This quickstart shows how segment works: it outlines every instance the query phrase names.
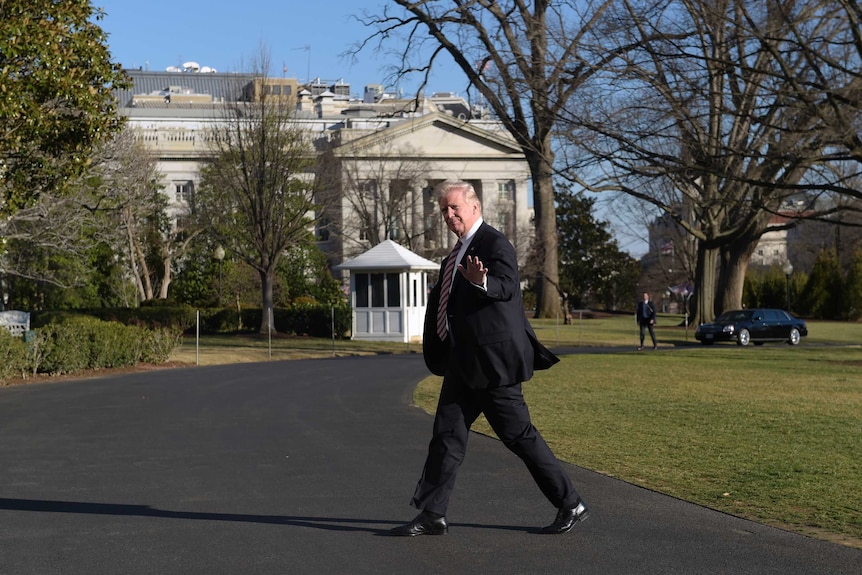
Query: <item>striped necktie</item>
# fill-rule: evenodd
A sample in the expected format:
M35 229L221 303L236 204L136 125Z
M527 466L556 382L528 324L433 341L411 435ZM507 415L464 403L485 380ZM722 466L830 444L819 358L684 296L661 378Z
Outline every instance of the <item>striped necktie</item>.
M447 306L452 284L452 278L456 264L457 256L461 248L461 240L459 239L456 243L446 262L446 264L441 282L441 287L437 317L437 333L441 341L445 340L448 334L447 321Z

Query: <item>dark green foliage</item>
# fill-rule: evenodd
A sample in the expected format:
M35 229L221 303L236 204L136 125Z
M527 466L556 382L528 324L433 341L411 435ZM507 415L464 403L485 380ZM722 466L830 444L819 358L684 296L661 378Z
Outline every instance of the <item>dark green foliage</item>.
M776 265L762 271L748 270L743 290L742 302L745 307L750 308L760 307L786 309L787 305L787 286L788 280L782 268ZM797 287L804 278L804 274L796 273L790 277L790 289L791 309L798 307L797 303L799 291Z
M35 327L44 326L53 323L63 323L74 317L89 316L105 321L118 322L122 324L142 326L152 328L166 328L182 331L186 330L195 325L197 311L193 307L181 305L163 300L152 300L159 303L152 305L143 305L137 308L103 308L81 309L73 311L60 310L31 313L31 325Z
M862 250L857 249L854 253L846 276L845 287L846 308L847 318L852 321L858 321L862 316Z
M206 308L196 309L164 300L155 300L137 308L96 308L89 310L38 312L31 313L31 327L36 328L75 323L88 318L132 326L146 327L152 330L166 329L175 332L195 333L198 314L200 318L200 331L207 334L249 332L257 331L262 319L262 310L258 308L243 308L240 312L233 308ZM330 338L334 316L336 338L348 337L352 324L352 313L348 304L343 301L337 305L323 304L308 300L303 300L289 307L277 308L273 311L275 331L284 334Z
M637 261L621 250L609 231L607 222L597 220L593 214L595 199L563 189L557 191L557 225L559 240L561 290L567 293L568 307L579 308L596 306L611 309L630 306L631 296L635 289L640 271Z
M348 335L352 325L352 313L350 307L345 304L335 307L327 305L312 303L298 303L286 309L275 310L275 325L277 331L298 335L306 335L314 337L331 337L333 333L333 317L335 337L340 338Z
M0 328L0 380L16 376L20 376L28 370L27 348L22 337L13 337L5 328Z
M834 250L824 250L819 254L800 297L799 306L800 312L804 315L821 319L841 319L845 316L846 309L844 303L843 275L837 255Z
M87 316L68 314L55 314L52 322L35 329L35 339L27 345L27 363L33 372L56 374L72 373L87 369L111 368L132 366L142 362L159 363L166 361L179 343L180 332L176 329L162 328L150 329L143 327L103 321Z
M62 187L69 177L80 172L87 166L91 149L121 127L123 121L117 114L112 88L126 86L128 79L117 63L112 62L105 32L96 24L104 15L94 8L89 0L6 0L0 4L0 159L3 173L0 188L0 214L6 215L33 202L42 191Z
M788 279L778 265L765 270L748 269L743 292L743 305L747 307L770 307L786 309L789 288L790 310L795 315L817 319L858 321L862 315L862 251L856 251L847 270L842 270L834 250L824 250L819 255L810 274L795 272Z
M311 299L325 305L340 305L346 300L340 282L331 275L325 254L314 244L314 238L310 235L307 242L289 251L284 257L280 263L276 273L276 288L281 296L276 298L277 304L287 307L303 299Z
M300 302L286 308L275 308L273 314L275 331L281 334L330 338L332 334L333 318L336 338L348 337L352 326L352 311L346 303L334 306L311 302ZM239 312L235 309L219 308L201 309L201 333L210 334L220 333L257 332L262 319L262 310L258 308L245 308Z

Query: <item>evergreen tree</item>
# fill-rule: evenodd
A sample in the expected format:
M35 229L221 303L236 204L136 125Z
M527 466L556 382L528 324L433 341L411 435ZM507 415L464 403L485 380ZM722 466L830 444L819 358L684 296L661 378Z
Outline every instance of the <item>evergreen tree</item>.
M843 289L844 282L838 258L834 249L821 251L816 261L800 297L800 311L805 315L820 319L841 319L846 309L844 304Z
M573 193L569 190L557 189L557 221L560 251L560 290L565 293L568 307L581 308L598 305L610 310L630 303L636 284L639 272L637 261L620 250L617 242L608 229L608 222L597 220L593 213L595 199L582 194Z

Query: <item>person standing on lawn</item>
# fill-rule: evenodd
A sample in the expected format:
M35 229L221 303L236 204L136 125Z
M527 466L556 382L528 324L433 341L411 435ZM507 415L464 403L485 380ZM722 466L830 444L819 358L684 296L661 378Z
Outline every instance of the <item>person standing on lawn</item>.
M645 331L648 330L651 338L654 350L657 349L657 342L654 329L656 317L656 310L655 306L651 300L648 292L644 292L642 301L638 302L636 310L636 319L639 329L640 344L637 351L642 351L645 337Z

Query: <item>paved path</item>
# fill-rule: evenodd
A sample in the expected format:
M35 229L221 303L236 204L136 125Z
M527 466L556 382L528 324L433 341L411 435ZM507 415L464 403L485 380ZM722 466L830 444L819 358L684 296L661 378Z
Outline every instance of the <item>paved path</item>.
M775 530L642 489L572 466L568 470L592 509L590 519L565 536L539 536L532 530L551 521L554 512L538 492L522 465L497 440L474 434L450 510L450 536L405 539L382 536L390 527L410 519L415 512L407 505L422 465L432 418L409 404L413 387L427 373L418 354L236 365L169 370L92 380L0 388L0 574L360 574L364 573L529 574L535 573L624 574L862 574L862 551Z

